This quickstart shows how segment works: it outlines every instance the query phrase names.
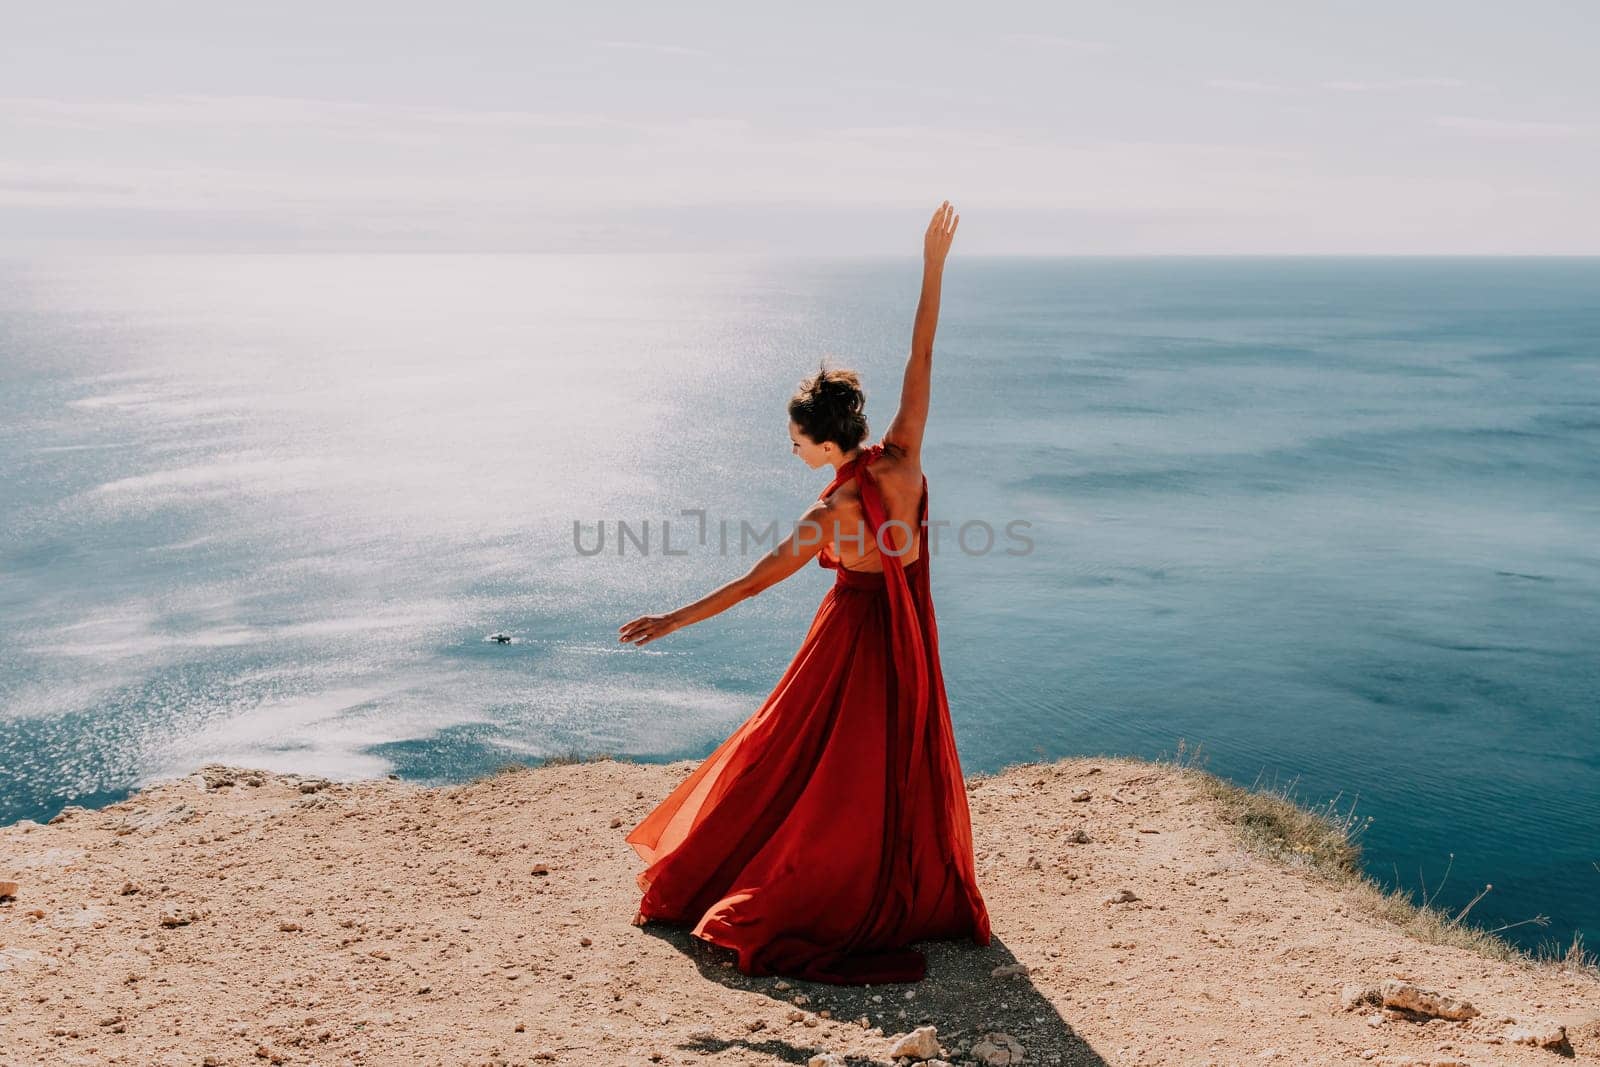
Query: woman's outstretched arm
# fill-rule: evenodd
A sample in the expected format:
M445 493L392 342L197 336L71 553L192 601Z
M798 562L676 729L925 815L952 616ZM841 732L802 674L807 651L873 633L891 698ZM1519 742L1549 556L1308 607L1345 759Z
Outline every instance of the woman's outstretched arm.
M839 519L828 502L817 501L804 513L789 537L755 563L749 571L692 603L663 614L641 616L619 627L619 641L643 645L674 631L716 615L792 575L822 550Z
M959 219L949 202L945 200L935 212L925 234L923 281L913 329L911 349L904 375L900 407L884 436L885 443L895 445L906 455L920 459L920 450L929 409L933 345L938 320L943 268Z

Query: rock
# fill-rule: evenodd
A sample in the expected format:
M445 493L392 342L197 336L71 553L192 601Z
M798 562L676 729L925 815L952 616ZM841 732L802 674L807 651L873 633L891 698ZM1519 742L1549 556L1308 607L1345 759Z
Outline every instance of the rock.
M302 780L298 787L298 791L303 794L313 794L329 787L332 783L325 779L319 778Z
M126 836L135 832L154 829L165 825L187 823L198 817L198 812L186 804L180 803L158 814L148 809L138 809L122 817L120 821L111 826L116 836Z
M847 1067L847 1062L845 1058L835 1053L825 1053L812 1056L807 1062L807 1067Z
M208 764L200 769L198 773L202 778L205 789L213 790L234 786L236 779L231 769L219 764Z
M1030 973L1026 964L1019 962L995 967L991 972L991 977L998 978L1007 978L1024 976Z
M1139 900L1140 898L1130 890L1124 888L1104 899L1103 904L1112 904L1130 902Z
M1067 843L1079 844L1092 843L1092 839L1082 827L1075 829L1068 834L1065 839Z
M1070 795L1071 802L1086 802L1090 800L1092 796L1092 791L1086 789L1079 790Z
M193 912L186 914L176 911L163 913L159 920L161 926L171 928L188 925L194 920L195 916Z
M1413 984L1396 979L1386 979L1380 987L1382 1002L1385 1007L1398 1009L1424 1015L1433 1016L1459 1021L1468 1019L1480 1013L1468 1002L1429 990L1425 990Z
M68 805L61 810L58 814L48 820L47 825L55 825L67 821L76 815L88 811L85 807L74 805Z
M1375 985L1365 985L1358 983L1352 983L1344 986L1340 995L1340 1006L1342 1011L1350 1011L1365 1005L1377 1005L1382 1003L1382 993L1379 987Z
M19 884L14 881L0 881L0 899L14 898L18 895L19 889Z
M926 1060L940 1055L942 1050L937 1039L936 1026L926 1025L917 1028L910 1033L895 1039L891 1044L887 1054L890 1059L906 1057L918 1060Z
M1523 1044L1564 1051L1568 1043L1565 1027L1549 1021L1522 1022L1508 1031L1505 1036L1507 1040L1515 1044Z
M1006 1067L1010 1065L1022 1064L1024 1059L1024 1049L1016 1039L1007 1033L999 1032L991 1032L984 1035L971 1049L970 1055L973 1060L988 1067Z

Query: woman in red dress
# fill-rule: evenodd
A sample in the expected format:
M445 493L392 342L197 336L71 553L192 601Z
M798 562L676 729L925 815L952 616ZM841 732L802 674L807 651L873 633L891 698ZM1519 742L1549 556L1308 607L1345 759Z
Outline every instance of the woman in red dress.
M813 556L837 574L795 656L765 702L626 836L647 866L636 877L643 894L634 922L692 924L692 936L737 951L740 972L845 984L921 981L926 960L913 941L968 936L980 946L991 940L987 910L976 881L969 812L946 699L922 531L927 528L927 487L920 465L943 266L959 219L947 201L936 210L925 235L924 275L899 410L880 443L868 445L860 380L849 370L822 370L789 402L793 448L811 468L831 463L836 475L788 538L742 577L677 611L634 619L619 628L619 640L642 645L720 612L797 572Z

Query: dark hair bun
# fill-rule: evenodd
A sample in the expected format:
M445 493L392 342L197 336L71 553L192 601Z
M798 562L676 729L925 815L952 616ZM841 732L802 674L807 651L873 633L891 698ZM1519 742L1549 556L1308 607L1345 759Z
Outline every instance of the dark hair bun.
M831 369L823 365L816 374L802 381L788 404L789 415L798 424L805 435L817 444L832 441L847 452L858 447L868 434L868 425L864 414L865 398L857 372L839 368Z

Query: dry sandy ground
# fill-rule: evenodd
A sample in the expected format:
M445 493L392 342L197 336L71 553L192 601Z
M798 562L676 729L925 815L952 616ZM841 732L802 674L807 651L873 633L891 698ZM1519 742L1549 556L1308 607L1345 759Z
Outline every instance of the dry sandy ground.
M68 1064L798 1064L829 1051L851 1066L887 1061L892 1037L931 1022L951 1063L973 1062L973 1046L990 1030L1013 1035L1032 1064L1548 1064L1600 1061L1600 985L1586 977L1485 960L1460 949L1426 945L1351 913L1343 891L1244 852L1190 781L1171 766L1103 757L1027 765L969 781L980 876L993 919L993 943L928 942L929 976L919 985L841 987L739 975L726 952L667 925L632 926L639 862L622 837L692 766L603 761L520 770L459 787L427 789L392 780L342 784L219 768L158 785L102 811L71 810L56 824L0 827L0 880L18 881L17 898L0 904L0 1062L9 1067ZM1370 1006L1341 1010L1342 988L1392 977L1467 999L1481 1014L1465 1022L1408 1018ZM1569 1045L1555 1050L1507 1042L1511 1018L1566 1024ZM994 968L1021 962L1027 975L994 978ZM1139 899L1107 904L1123 888Z

